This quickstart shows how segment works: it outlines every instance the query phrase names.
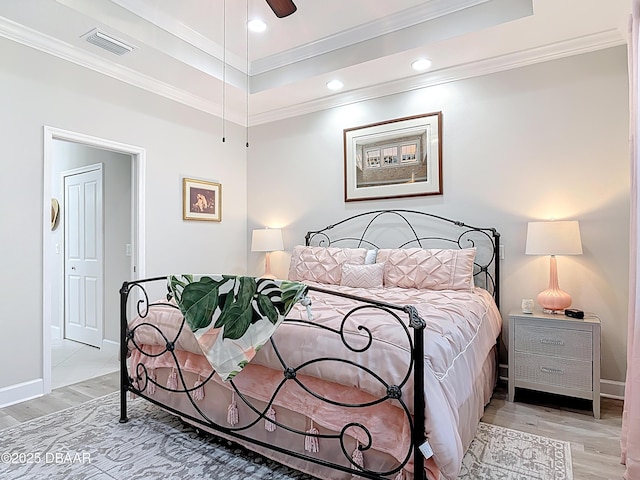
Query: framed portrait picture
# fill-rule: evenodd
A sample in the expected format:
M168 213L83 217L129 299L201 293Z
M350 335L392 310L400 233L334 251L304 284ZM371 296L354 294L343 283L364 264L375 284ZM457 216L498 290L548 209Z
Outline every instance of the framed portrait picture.
M221 213L221 184L218 183L186 178L183 178L183 220L196 220L220 222L222 218Z
M442 194L442 111L428 114L400 118L343 130L344 146L344 180L345 202Z

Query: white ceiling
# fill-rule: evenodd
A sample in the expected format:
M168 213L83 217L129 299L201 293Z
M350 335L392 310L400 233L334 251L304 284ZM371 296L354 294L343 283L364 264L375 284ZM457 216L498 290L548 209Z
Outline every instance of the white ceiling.
M191 106L243 124L253 125L361 100L624 44L631 0L293 0L299 9L293 15L278 20L263 0L216 0L0 0L0 36L6 37ZM134 51L120 57L86 42L83 36L95 27L136 47ZM261 18L267 25L267 32L246 34L246 19ZM432 60L432 68L423 74L411 70L410 63L421 56ZM338 93L327 90L327 81L339 78L346 86Z

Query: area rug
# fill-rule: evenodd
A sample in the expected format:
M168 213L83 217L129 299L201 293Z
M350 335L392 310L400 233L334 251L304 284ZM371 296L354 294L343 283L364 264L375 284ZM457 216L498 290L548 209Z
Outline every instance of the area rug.
M25 479L76 480L194 479L201 478L228 480L311 480L309 476L295 471L215 436L201 436L174 416L139 398L128 403L130 422L119 424L119 394L116 393L0 431L0 480ZM504 480L519 479L572 480L570 451L568 443L481 423L475 438L465 457L460 480Z
M568 480L573 479L570 447L569 443L480 422L473 441L465 454L459 479L474 480Z

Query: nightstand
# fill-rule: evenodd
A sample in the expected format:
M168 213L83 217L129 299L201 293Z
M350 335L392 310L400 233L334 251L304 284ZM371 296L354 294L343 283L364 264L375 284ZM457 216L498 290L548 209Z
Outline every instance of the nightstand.
M561 314L548 314L540 312L525 314L520 311L512 311L509 315L508 388L508 401L514 401L516 387L591 400L593 404L593 414L596 419L600 418L600 348L601 328L599 319L585 315L584 319L571 318Z

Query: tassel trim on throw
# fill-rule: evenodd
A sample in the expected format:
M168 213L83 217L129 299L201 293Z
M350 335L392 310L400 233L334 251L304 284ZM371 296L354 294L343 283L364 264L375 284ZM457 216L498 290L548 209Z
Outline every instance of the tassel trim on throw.
M136 378L131 381L132 385L136 390L140 390L139 386L139 382L137 378ZM129 392L129 396L130 400L135 400L138 396L134 392L130 391Z
M177 378L177 373L174 367L172 370L167 379L166 387L171 390L177 390L178 383Z
M405 480L404 471L405 470L400 470L396 476L395 475L394 480Z
M205 392L203 383L199 374L198 376L198 380L194 383L194 387L195 389L193 395L194 400L198 401L202 401L205 397Z
M310 297L306 295L300 300L301 305L305 306L308 318L309 321L313 321L313 315L311 310L311 306L312 302Z
M364 469L364 461L363 454L359 447L359 445L360 445L358 440L356 440L356 447L353 452L351 457L353 461L360 469ZM353 476L355 477L360 476L354 473Z
M239 421L239 417L237 405L235 398L235 392L232 392L232 398L231 402L228 407L227 418L227 423L232 426L236 425Z
M272 432L276 430L276 424L274 423L276 419L276 413L275 411L272 407L266 412L265 417L266 415L265 422L265 430Z
M154 382L156 379L156 377L153 369L149 369L147 372L147 391L149 395L151 395L155 394L156 390L156 385Z
M305 432L308 434L305 437L305 446L304 444L305 451L312 453L319 453L319 440L317 436L319 432L313 425L313 420L311 420L311 428Z

